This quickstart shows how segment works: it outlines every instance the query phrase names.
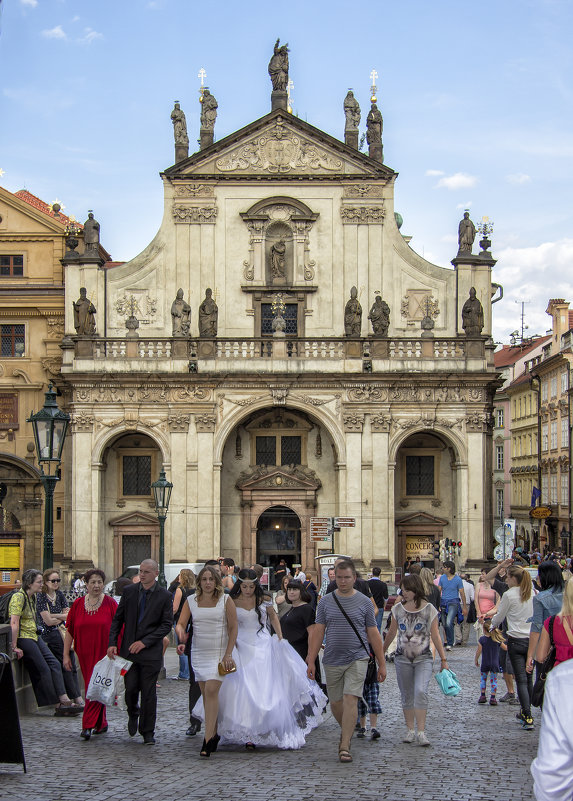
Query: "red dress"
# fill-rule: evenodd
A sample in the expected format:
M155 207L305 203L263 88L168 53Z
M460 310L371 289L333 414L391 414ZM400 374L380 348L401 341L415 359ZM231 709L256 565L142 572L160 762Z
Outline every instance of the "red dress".
M84 681L87 689L95 664L106 655L107 651L111 623L118 605L114 599L104 594L102 604L95 613L88 614L85 609L85 602L84 597L78 598L73 604L67 616L66 626L74 641L74 649L79 661ZM86 700L82 721L82 729L101 729L107 725L106 712L105 706L99 702Z

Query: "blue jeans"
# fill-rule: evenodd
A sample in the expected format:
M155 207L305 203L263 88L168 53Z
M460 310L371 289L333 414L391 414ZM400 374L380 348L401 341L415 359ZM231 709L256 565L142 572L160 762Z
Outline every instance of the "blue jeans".
M180 679L189 680L190 676L189 669L189 663L187 655L179 655L179 671L178 676ZM174 638L177 646L179 643L175 629L174 630Z
M383 620L384 608L379 608L379 609L375 617L376 621L376 624L379 632L381 631L381 627Z
M454 601L449 603L447 609L447 615L445 606L441 606L440 613L441 611L441 622L445 631L447 644L450 647L454 645L454 626L457 618L459 603Z

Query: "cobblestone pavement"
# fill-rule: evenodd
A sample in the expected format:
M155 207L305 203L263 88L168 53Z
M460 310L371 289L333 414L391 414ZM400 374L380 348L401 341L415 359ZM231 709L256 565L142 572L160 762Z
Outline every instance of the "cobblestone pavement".
M531 801L533 797L529 767L536 752L540 714L535 710L536 729L527 733L515 721L516 706L478 706L479 674L473 663L475 648L454 648L449 665L461 679L462 693L456 698L444 698L435 681L431 682L427 732L433 747L427 748L401 743L404 728L393 664L388 664L388 678L381 688L381 701L384 712L379 721L381 740L352 740L353 764L345 765L337 761L338 727L328 711L322 725L309 735L306 746L300 751L258 750L250 753L241 748L221 748L209 760L198 757L202 736L186 737L188 683L161 680L155 747L144 747L140 737L128 738L125 713L115 709L109 710L109 733L85 742L79 738L80 719L54 718L50 712L24 716L21 721L28 772L25 776L20 766L0 765L0 799L23 801L44 798L48 801L70 801L81 798L97 801L137 799L144 795L160 799L205 801L223 797L261 801L351 801L384 801ZM167 675L176 672L177 658L172 648L167 653ZM506 690L500 679L500 694Z

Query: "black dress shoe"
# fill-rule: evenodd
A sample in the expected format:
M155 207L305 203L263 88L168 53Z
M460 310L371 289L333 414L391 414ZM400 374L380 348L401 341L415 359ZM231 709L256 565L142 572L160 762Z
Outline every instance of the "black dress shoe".
M94 729L92 733L95 735L98 735L106 733L108 730L108 725L105 725L105 726L99 729Z
M145 733L143 736L143 744L147 745L151 745L156 743L153 733Z
M186 731L186 735L189 736L195 736L201 729L201 723L199 722L193 722Z
M82 729L80 736L85 740L87 741L91 738L92 731L91 729Z
M135 714L128 714L128 732L131 737L136 736L138 729L138 724L139 716Z

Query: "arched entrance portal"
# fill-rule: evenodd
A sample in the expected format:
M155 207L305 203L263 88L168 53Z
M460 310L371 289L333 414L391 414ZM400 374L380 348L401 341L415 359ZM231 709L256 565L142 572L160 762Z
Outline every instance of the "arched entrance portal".
M256 554L256 562L264 566L276 566L280 559L284 559L290 568L294 564L301 564L301 521L297 514L286 506L273 506L260 515L257 523Z

